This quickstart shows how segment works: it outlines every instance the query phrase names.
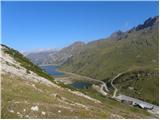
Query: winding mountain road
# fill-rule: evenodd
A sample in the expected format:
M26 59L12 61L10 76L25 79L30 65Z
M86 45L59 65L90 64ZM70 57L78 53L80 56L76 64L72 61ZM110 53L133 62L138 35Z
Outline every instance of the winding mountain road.
M118 90L114 84L113 85L113 81L117 79L119 77L125 73L127 72L123 72L121 73L120 73L114 77L111 81L111 84L114 89L114 92L112 98L115 98L116 96L116 92L117 94Z
M100 91L99 92L104 95L107 95L109 91L107 87L106 83L100 80L95 79L88 77L73 73L61 71L62 72L67 73L65 74L69 74L73 76L78 77L82 79L85 79L89 81L93 81L97 83L100 83L101 87L100 85ZM113 83L114 81L115 80L121 76L122 75L128 72L126 71L127 72L122 72L118 74L113 78L111 80L111 85L114 89L114 94L113 92L112 98L114 98L114 100L117 96L118 89L116 87ZM154 109L149 111L150 112L156 116L155 118L157 118L159 111L159 107L154 105L155 106ZM138 99L134 98L131 99L136 99L133 101L140 101ZM128 97L127 95L126 97ZM148 102L147 104L149 104Z
M105 95L109 94L106 92L109 92L108 88L105 82L104 82L100 80L96 79L81 75L74 73L62 71L60 72L64 72L64 73L69 75L74 76L77 78L77 77L83 79L85 79L89 81L93 81L97 83L100 83L101 84L100 89L100 91L98 91L104 95ZM125 73L127 72L122 72L118 74L113 78L111 80L111 84L114 89L114 94L113 92L112 98L115 98L118 91L118 90L114 84L113 85L113 81L117 79L119 77Z

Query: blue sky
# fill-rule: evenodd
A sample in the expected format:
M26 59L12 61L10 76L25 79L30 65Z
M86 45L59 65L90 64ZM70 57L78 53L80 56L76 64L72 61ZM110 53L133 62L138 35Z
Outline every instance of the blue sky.
M98 39L108 37L112 33L119 30L126 31L134 26L144 22L147 18L152 17L158 15L158 2L154 1L155 2L55 2L2 2L2 14L2 43L7 45L20 51L26 51L39 48L62 48L71 44L76 41L82 41L87 42Z

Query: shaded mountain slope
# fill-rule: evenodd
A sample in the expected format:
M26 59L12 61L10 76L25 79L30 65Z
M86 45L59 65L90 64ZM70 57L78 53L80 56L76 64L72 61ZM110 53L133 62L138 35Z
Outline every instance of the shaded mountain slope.
M27 54L23 54L28 58L34 63L38 65L49 64L53 64L52 56L54 56L57 52L58 51L51 50L47 51L35 52L31 52Z

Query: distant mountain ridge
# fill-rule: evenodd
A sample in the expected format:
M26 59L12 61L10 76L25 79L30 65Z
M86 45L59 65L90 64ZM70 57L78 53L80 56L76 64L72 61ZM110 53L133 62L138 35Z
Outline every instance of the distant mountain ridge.
M144 23L144 24L139 25L134 29L139 30L144 29L150 27L152 27L159 22L159 16L154 16L156 17L151 18L153 17L148 18Z
M22 51L21 53L26 56L27 55L32 53L36 53L47 52L54 52L59 50L57 49L51 49L47 48L49 49L38 49L26 51Z
M43 51L39 52L35 52L27 53L28 54L23 53L26 57L30 59L33 63L40 65L47 64L52 64L52 57L50 56L52 56L58 52L59 51Z
M28 58L34 63L39 65L48 64L53 64L60 65L67 61L68 59L74 55L82 53L86 47L87 45L96 43L98 44L99 42L111 39L114 40L119 40L127 38L127 37L129 33L145 29L146 32L146 29L150 29L154 26L157 26L154 24L158 24L159 22L159 16L154 16L156 17L151 18L153 17L148 18L144 23L136 26L129 30L125 32L120 31L120 30L111 34L108 38L106 38L98 40L92 41L86 44L80 41L78 41L72 44L71 45L60 50L55 50L35 52L24 53L24 55Z
M59 65L63 63L69 58L76 54L79 54L85 45L85 43L78 41L76 42L75 42L69 46L64 48L60 50L52 51L54 50L50 51L46 51L36 52L27 53L29 54L23 54L28 58L34 63L39 65L54 64Z
M103 68L104 67L109 69L107 66L112 64L112 57L118 57L119 55L119 59L114 59L117 64L116 60L121 60L122 55L125 55L122 57L128 57L126 58L122 58L123 62L122 64L122 60L118 66L121 67L124 63L127 64L128 60L133 57L134 57L131 61L131 65L135 64L136 61L141 61L141 63L137 63L136 67L141 66L142 63L143 65L142 57L151 64L155 64L158 65L158 38L159 37L158 32L159 18L160 17L156 16L155 17L147 19L143 24L137 26L126 32L122 32L120 31L114 33L109 37L105 39L93 41L86 44L84 49L81 53L81 56L80 54L73 56L67 61L63 64L64 68L75 72L81 71L82 73L87 70L82 70L85 69L89 69L93 70L95 69L90 66L94 66L96 65ZM154 61L157 61L156 63L149 62L147 58L151 58L151 56ZM101 79L103 75L96 75L97 73L96 71L95 77L101 76ZM149 54L145 51L152 52L150 56L147 55ZM102 66L98 64L100 64L100 63L105 65ZM133 59L138 59L134 62ZM95 62L93 65L91 63ZM93 73L89 75L92 76ZM106 60L106 61L103 60L107 59ZM114 67L117 68L117 66ZM109 62L110 59L111 61ZM116 70L111 70L114 71Z

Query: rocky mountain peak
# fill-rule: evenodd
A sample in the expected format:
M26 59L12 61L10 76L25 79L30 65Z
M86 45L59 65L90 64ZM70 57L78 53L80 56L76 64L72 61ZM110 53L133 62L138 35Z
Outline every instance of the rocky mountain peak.
M81 41L77 41L75 42L70 46L76 46L74 47L79 46L84 46L85 44L85 43Z
M124 35L124 31L123 33L120 29L119 31L112 33L111 37L115 38L119 36Z
M136 30L136 31L147 28L154 26L154 25L159 23L159 16L154 16L156 17L151 17L147 19L144 23L139 25L136 27L135 27L128 32L134 31Z
M118 40L120 40L127 35L126 34L126 33L122 31L118 30L120 31L115 32L111 34L110 38Z
M160 20L157 20L160 18L157 16L155 17L151 18L153 17L151 17L146 20L143 24L138 25L135 29L138 30L146 28L151 27Z

